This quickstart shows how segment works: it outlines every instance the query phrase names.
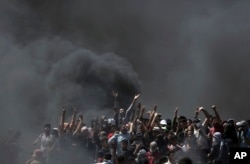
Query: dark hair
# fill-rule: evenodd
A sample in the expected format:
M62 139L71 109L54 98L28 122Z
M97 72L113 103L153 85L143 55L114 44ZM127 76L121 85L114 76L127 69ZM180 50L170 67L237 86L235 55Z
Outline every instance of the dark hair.
M125 157L123 156L118 156L117 159L118 162L124 162L125 161Z
M168 157L166 156L161 156L159 160L157 162L158 164L162 164L166 162L168 162Z
M180 121L178 122L186 122L187 120L188 119L184 116L180 116L178 120Z
M192 164L192 160L188 157L184 157L180 159L179 158L178 164Z
M112 156L110 153L105 153L104 155L104 159L109 160L111 160Z
M51 124L46 124L45 123L44 128L51 128Z

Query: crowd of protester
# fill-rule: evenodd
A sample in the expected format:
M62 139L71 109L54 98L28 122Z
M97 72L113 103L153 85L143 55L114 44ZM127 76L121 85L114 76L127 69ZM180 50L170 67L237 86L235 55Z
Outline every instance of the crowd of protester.
M115 114L111 117L107 117L103 115L99 117L91 119L90 123L83 122L83 115L78 115L76 109L73 111L71 120L66 123L66 109L62 110L59 127L54 128L49 124L44 125L44 131L35 139L33 143L36 148L31 156L24 164L83 164L87 163L124 164L185 164L201 164L214 163L229 164L229 151L231 147L250 147L250 129L248 120L239 120L229 119L223 120L220 116L215 105L211 107L210 112L203 107L197 107L194 111L194 118L188 118L178 113L178 107L173 113L173 118L167 118L156 111L158 110L156 104L151 111L146 111L142 104L137 102L141 94L136 94L128 109L117 108L115 103L113 109ZM10 139L5 142L12 143L21 134L17 132L12 132Z

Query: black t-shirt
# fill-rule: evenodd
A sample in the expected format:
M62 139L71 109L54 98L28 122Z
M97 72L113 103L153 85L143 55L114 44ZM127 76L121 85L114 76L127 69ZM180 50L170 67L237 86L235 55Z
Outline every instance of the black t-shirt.
M134 160L135 158L134 154L133 153L133 149L129 148L128 149L124 151L122 150L121 154L119 155L124 157L126 162L131 161L129 160Z

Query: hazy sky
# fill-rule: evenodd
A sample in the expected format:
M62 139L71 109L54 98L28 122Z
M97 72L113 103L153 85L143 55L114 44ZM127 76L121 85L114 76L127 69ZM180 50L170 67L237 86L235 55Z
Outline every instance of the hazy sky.
M8 128L12 126L30 128L40 126L48 122L57 123L62 106L66 106L69 110L76 105L81 112L91 111L90 116L95 115L94 110L103 111L102 107L112 107L112 97L110 93L114 89L119 90L119 100L121 107L127 108L135 92L141 92L142 96L138 99L150 110L154 104L158 104L158 110L166 117L172 117L174 109L178 106L181 114L192 117L196 106L203 106L209 110L212 104L217 105L223 119L231 118L240 119L249 118L246 114L250 105L249 97L250 85L249 63L250 41L249 2L229 1L212 2L182 1L167 2L159 1L80 1L42 0L38 1L30 0L0 0L0 84L1 128Z

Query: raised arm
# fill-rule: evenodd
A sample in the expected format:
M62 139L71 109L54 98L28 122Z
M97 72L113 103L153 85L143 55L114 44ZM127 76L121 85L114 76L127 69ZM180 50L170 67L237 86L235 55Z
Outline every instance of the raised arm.
M114 108L117 108L117 102L118 92L112 91L112 95L114 98Z
M75 126L76 122L76 115L77 111L75 106L73 113L70 123L69 127L71 131L72 130L74 129L76 125Z
M207 119L209 119L210 115L207 111L207 110L204 109L206 108L201 107L200 106L199 111L202 111Z
M133 111L134 106L137 100L140 96L140 94L136 94L134 97L132 102L129 107L126 111L125 116L125 123L128 123L129 121L129 119Z
M207 109L206 111L204 107L199 107L198 110L198 112L203 112L205 116L205 118L202 124L204 126L208 125L208 124L210 120L210 116L208 112L207 113Z
M151 110L149 113L150 114L149 119L147 126L147 129L150 130L152 121L155 115L157 109L157 105L155 104L152 112Z
M213 105L212 108L215 114L216 119L217 119L219 124L223 123L222 122L221 118L219 114L215 105Z
M140 113L139 117L140 121L142 121L145 110L145 107L143 106Z
M178 110L179 110L177 106L174 113L174 116L172 126L173 131L176 132L177 130L178 122L177 124Z
M113 109L114 111L113 118L115 121L115 126L118 127L119 125L119 111L114 105Z
M60 135L64 133L64 126L65 118L66 110L63 106L62 111L62 112L59 125L60 129L59 128Z
M133 123L135 124L136 123L138 118L140 118L141 108L141 103L138 103L137 108L134 112Z
M78 122L78 123L74 132L73 131L73 135L75 135L80 131L83 121L83 115L79 115Z
M117 102L118 92L112 91L112 95L114 98L114 104L113 109L114 111L113 118L115 121L115 126L118 127L119 125L119 110L117 108Z

